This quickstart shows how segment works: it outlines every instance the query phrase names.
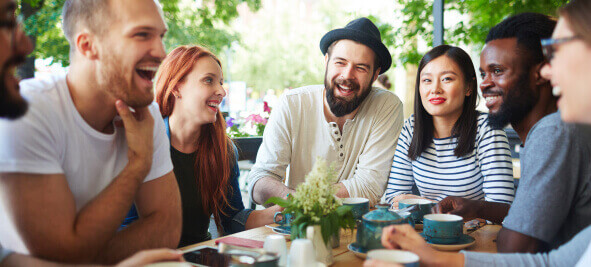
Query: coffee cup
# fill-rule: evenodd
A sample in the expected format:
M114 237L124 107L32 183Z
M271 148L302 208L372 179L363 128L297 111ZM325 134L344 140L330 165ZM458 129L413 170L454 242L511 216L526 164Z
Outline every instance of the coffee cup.
M287 213L285 214L281 212L276 212L273 218L274 223L278 224L283 227L291 227L291 223L294 219L294 217L293 213Z
M308 239L296 239L291 242L290 252L288 261L290 267L303 267L314 266L316 263L316 255L312 241Z
M279 266L286 266L287 262L287 247L285 238L281 235L270 235L265 238L263 249L269 252L277 253L280 257L279 262Z
M423 219L424 215L432 213L431 212L431 208L435 206L437 204L436 203L430 200L424 199L403 199L398 202L398 206L400 210L401 209L408 207L412 205L416 205L417 206L412 212L411 210L411 215L415 223L421 223Z
M370 250L367 255L367 258L370 259L378 260L389 263L396 263L404 266L405 267L419 267L419 256L411 252L399 250L383 249L377 249L375 250Z
M361 220L362 216L366 213L369 212L369 199L365 198L346 198L342 199L342 201L343 205L350 206L354 217L357 220Z
M423 221L423 233L429 242L436 244L452 244L457 242L461 237L463 233L463 219L461 216L449 214L429 214L424 216Z

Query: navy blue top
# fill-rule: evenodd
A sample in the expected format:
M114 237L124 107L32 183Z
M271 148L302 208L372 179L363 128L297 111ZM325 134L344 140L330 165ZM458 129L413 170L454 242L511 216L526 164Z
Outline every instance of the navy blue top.
M211 235L208 231L210 222L211 212L207 214L203 211L200 190L198 190L194 170L194 165L196 152L190 154L182 153L171 146L171 157L174 167L174 173L180 188L183 216L183 227L179 247L201 242L207 240L211 239ZM231 234L245 230L245 224L252 210L245 209L242 199L238 182L239 172L238 164L236 160L238 156L236 152L234 165L232 169L231 176L229 181L231 189L227 191L227 197L230 205L225 207L220 215L221 222L224 233L219 234ZM123 224L123 227L134 221L138 218L137 212L133 204ZM167 134L170 139L170 134L168 118L164 118Z

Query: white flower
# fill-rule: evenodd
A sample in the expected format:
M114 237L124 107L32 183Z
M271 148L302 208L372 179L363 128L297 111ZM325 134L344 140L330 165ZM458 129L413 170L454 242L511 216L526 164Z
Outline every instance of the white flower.
M342 204L341 200L335 196L336 190L334 184L336 181L336 171L334 170L334 166L328 166L326 162L323 158L318 157L310 173L307 174L305 178L305 182L299 185L294 194L294 200L304 213L310 215L314 222L319 222L321 217L332 212ZM314 208L317 204L320 209L321 214L316 214Z

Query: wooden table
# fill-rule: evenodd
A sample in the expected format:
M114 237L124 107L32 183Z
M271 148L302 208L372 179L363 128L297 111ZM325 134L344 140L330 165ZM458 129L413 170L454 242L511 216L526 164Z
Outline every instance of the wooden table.
M470 234L476 241L474 245L465 249L469 251L485 252L496 253L496 236L501 227L500 225L487 225ZM363 263L363 259L359 258L349 251L347 247L349 243L355 242L355 232L344 231L341 235L341 242L338 248L333 249L334 262L333 267L348 266L361 266ZM260 227L231 235L232 236L262 241L269 235L274 234L270 228L264 227ZM182 248L182 250L189 249L198 246L203 246L203 245L215 247L215 240L211 240L192 245ZM288 248L292 242L287 241Z

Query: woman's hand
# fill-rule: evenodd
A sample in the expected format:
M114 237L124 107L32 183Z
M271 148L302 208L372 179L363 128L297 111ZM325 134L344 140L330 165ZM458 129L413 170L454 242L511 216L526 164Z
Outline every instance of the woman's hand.
M400 249L412 252L418 255L420 260L421 266L464 266L464 259L463 254L442 252L437 251L427 244L425 240L409 225L405 224L403 225L394 225L384 228L382 234L382 245L389 249Z
M285 209L278 205L274 205L263 210L255 210L251 212L249 216L245 225L246 230L251 229L274 223L273 218L276 212L281 212Z
M409 199L424 199L429 200L423 197L411 194L402 194L397 196L392 199L392 208L398 209L398 203L400 200Z

